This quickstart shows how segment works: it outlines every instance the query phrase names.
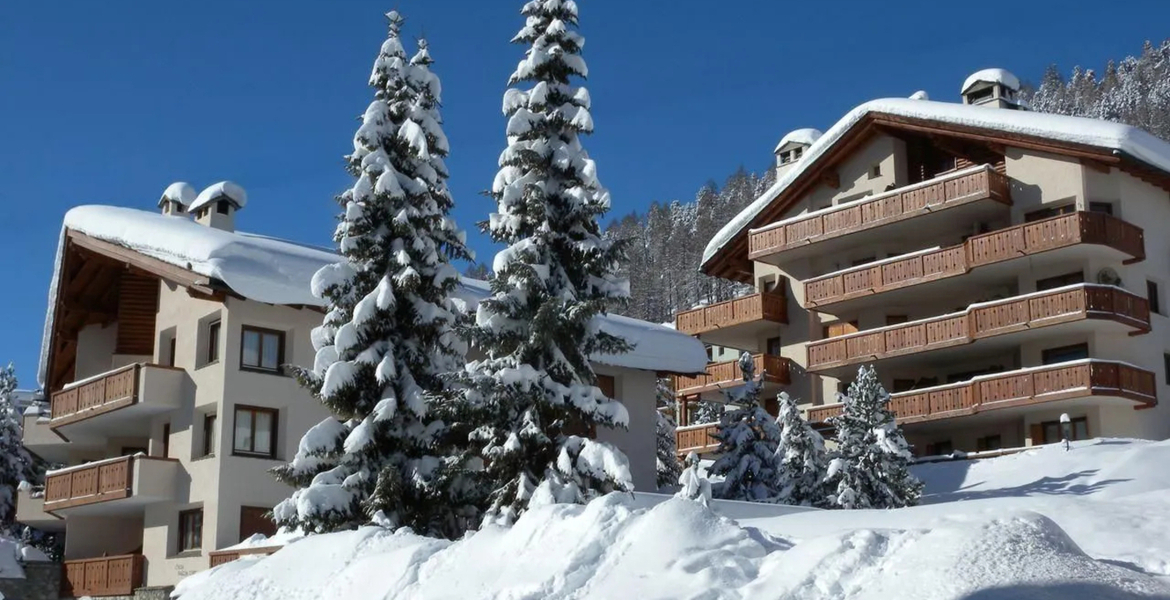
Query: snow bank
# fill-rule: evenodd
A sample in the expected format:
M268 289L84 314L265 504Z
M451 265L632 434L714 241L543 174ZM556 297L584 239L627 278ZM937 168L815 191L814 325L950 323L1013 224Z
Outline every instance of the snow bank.
M738 235L770 204L773 199L813 164L862 118L871 113L927 120L942 123L1037 137L1103 148L1125 154L1164 172L1170 172L1170 144L1138 128L1096 119L1011 110L995 110L984 107L917 99L889 98L870 101L855 108L843 117L807 150L803 159L779 178L774 185L720 230L710 241L704 252L702 261L705 265L717 252Z
M530 511L511 529L491 527L454 543L371 527L354 532L309 537L268 557L237 561L184 580L175 591L182 600L220 599L251 600L507 598L511 599L722 598L998 600L1012 598L1082 598L1129 599L1170 595L1170 543L1164 534L1170 524L1170 474L1162 467L1170 457L1170 444L1117 439L1075 444L1071 453L1052 447L996 459L928 465L915 468L926 480L931 505L890 511L814 511L772 506L734 519L725 514L727 504L716 502L712 511L694 502L651 494L612 494L585 506L551 505Z

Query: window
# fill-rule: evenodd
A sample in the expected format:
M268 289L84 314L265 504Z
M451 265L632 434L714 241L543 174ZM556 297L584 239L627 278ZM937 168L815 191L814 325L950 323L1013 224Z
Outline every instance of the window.
M170 423L163 424L162 441L162 454L163 458L169 458L169 448L171 429Z
M781 352L781 337L773 337L766 340L766 353L769 355L778 356Z
M216 212L220 214L229 214L229 202L226 200L219 200L216 204Z
M1038 439L1033 439L1033 444L1040 444L1055 443L1064 439L1062 433L1060 421L1047 421L1033 426L1033 437ZM1087 425L1087 417L1079 417L1071 419L1071 427L1072 441L1084 440L1089 438L1089 433Z
M874 179L880 177L882 174L881 167L880 163L876 165L872 166L869 172L869 179Z
M1025 215L1025 222L1032 222L1044 219L1050 218L1075 212L1075 204L1070 203L1062 206L1045 208L1030 212Z
M612 399L616 397L616 381L614 376L598 374L597 377L597 385L605 396Z
M1088 358L1089 352L1088 345L1085 343L1080 344L1048 349L1042 351L1042 364L1047 365Z
M203 427L203 456L210 456L215 454L216 448L216 438L215 434L216 418L216 414L209 414L204 416Z
M219 355L221 324L219 319L208 324L207 337L207 348L206 363L209 364L218 361Z
M1113 204L1108 202L1092 201L1089 204L1089 211L1092 212L1101 213L1109 215L1113 215Z
M706 349L708 363L713 361L713 347L711 346L707 346Z
M926 452L928 456L936 456L949 455L953 453L953 443L949 440L944 440L927 445L927 450Z
M1149 303L1151 312L1159 314L1163 314L1161 308L1158 284L1155 282L1147 280L1147 296Z
M988 87L983 89L969 92L967 96L969 104L973 104L986 99L992 98L994 93L994 87Z
M976 451L982 452L985 451L998 450L1002 448L1002 441L1000 435L989 435L977 439L976 444Z
M801 158L803 151L803 147L797 147L792 150L792 159L795 160Z
M277 528L275 523L267 516L271 509L260 507L242 506L240 510L239 537L241 542L251 536L259 533L269 537L275 535Z
M1166 381L1167 385L1170 385L1170 354L1164 354L1164 374Z
M242 332L241 355L241 369L271 372L278 372L283 361L284 341L284 333L279 331L244 326Z
M177 341L176 337L171 337L169 341L168 356L168 362L167 366L175 367L176 363L176 353Z
M852 261L852 266L856 267L862 265L877 261L875 256L869 256L864 258L855 260Z
M908 315L886 315L886 326L907 323L909 319Z
M235 421L233 447L233 454L238 455L275 458L276 440L276 425L278 421L278 411L274 409L245 406L236 406L235 411Z
M203 513L202 509L195 509L179 512L179 539L178 552L198 550L202 549L202 539Z
M1042 279L1036 281L1036 291L1043 291L1080 283L1084 283L1084 275L1082 271L1079 271Z
M899 393L912 390L915 386L916 380L910 379L894 378L892 385L892 393Z

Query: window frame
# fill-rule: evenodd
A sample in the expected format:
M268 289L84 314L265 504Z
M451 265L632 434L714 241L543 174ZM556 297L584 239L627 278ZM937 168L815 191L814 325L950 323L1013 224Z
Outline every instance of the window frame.
M196 551L202 552L202 537L204 520L203 507L185 510L179 512L178 517L178 537L177 552L180 553ZM192 535L192 544L188 546L187 541L188 534ZM194 527L194 523L187 521L190 517L193 521L197 519L197 527Z
M233 407L232 448L232 456L236 456L252 458L277 459L279 420L279 409L266 407L238 404ZM256 452L256 415L260 413L266 413L271 415L272 429L270 433L270 448L268 452ZM238 416L241 411L249 412L251 416L251 425L250 429L252 450L242 450L237 447Z
M207 457L215 455L216 448L215 427L217 420L217 413L209 413L204 415L203 424L203 452L202 456Z
M220 357L220 344L222 336L222 319L214 319L207 324L206 335L207 345L204 365L211 364L218 362ZM241 362L242 360L242 352L241 354Z
M1109 216L1113 216L1114 212L1114 206L1112 202L1098 201L1090 201L1088 204L1088 211L1091 212L1109 215Z
M284 331L248 325L241 326L240 342L239 369L243 371L270 374L277 374L284 375L282 366L285 362L285 348L286 336ZM278 341L276 367L271 369L261 366L264 361L264 335L275 335ZM245 364L245 341L248 333L255 333L259 335L259 345L257 349L257 365L251 365Z
M1164 353L1163 356L1164 377L1166 385L1170 385L1170 353Z
M1148 279L1147 280L1147 298L1149 305L1150 311L1160 315L1164 314L1162 311L1160 296L1160 287L1158 282Z
M215 209L215 213L226 215L230 213L230 208L229 201L225 199L221 199L216 202Z

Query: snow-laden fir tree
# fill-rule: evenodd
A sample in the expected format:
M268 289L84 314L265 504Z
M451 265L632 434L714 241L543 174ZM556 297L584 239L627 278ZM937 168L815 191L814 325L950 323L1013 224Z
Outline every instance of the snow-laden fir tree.
M744 352L739 361L745 384L733 392L728 392L729 401L739 406L724 413L714 436L719 442L717 453L721 455L709 469L710 474L723 476L725 480L713 486L717 497L725 499L766 502L774 501L780 491L777 478L778 457L776 453L782 432L776 422L759 403L759 390L763 373L756 377L751 354Z
M712 498L712 487L709 481L702 472L699 458L694 452L690 452L686 459L686 466L678 478L679 491L674 496L696 501L708 507Z
M414 58L408 59L400 38L402 17L391 11L388 37L375 60L369 83L375 94L354 137L354 151L346 159L355 183L337 199L343 211L334 235L343 261L321 269L312 279L313 293L329 304L324 322L311 336L317 352L313 369L299 369L298 378L335 416L307 431L291 464L275 470L279 479L301 488L273 511L279 524L324 533L371 522L410 527L421 534L456 538L476 523L473 499L466 495L464 451L450 438L449 425L458 419L458 403L452 401L443 375L463 368L466 345L453 330L460 313L450 296L459 282L452 260L470 258L464 235L449 216L452 204L444 161L449 149L439 113L441 90L424 40Z
M6 531L12 526L15 516L15 500L17 488L22 482L34 479L33 462L29 454L22 444L22 416L17 408L15 394L17 387L17 379L14 368L10 363L5 369L0 369L0 528Z
M916 505L921 494L923 484L909 472L912 456L902 432L888 406L890 397L880 383L872 366L862 366L855 380L841 399L844 405L842 415L828 419L836 430L835 439L837 447L831 452L826 481L831 505L847 509L872 508L897 508Z
M490 192L498 208L482 226L494 241L507 246L494 258L490 297L479 303L472 339L488 358L469 366L465 379L470 388L467 399L480 410L474 437L488 463L484 474L494 521L509 523L531 503L584 502L601 493L632 488L627 459L616 447L589 439L597 427L627 427L628 414L623 404L602 394L590 362L591 356L629 352L629 342L600 330L596 318L628 299L629 281L618 275L624 247L603 238L597 220L609 210L610 196L598 181L596 166L583 148L579 136L593 132L589 93L572 82L588 72L580 51L585 40L577 31L577 3L563 0L533 0L522 7L527 22L512 41L530 46L511 77L504 99L508 145L499 158L500 168Z
M714 423L720 422L723 416L728 411L728 405L724 403L715 401L704 400L696 403L693 423L697 424Z
M823 506L827 496L824 483L827 466L827 459L823 438L803 417L796 401L785 392L781 392L778 397L779 411L777 421L781 431L778 448L777 483L778 492L777 503L806 506Z
M656 446L656 470L657 474L656 483L658 489L668 486L673 486L677 484L681 471L677 454L676 433L676 422L673 417L675 406L674 395L666 379L659 379L657 383Z

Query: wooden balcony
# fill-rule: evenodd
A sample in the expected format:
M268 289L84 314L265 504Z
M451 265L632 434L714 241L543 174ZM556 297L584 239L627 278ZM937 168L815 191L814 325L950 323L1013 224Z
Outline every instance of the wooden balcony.
M1141 228L1103 213L1079 212L1015 226L969 238L963 244L888 260L871 266L863 266L808 280L803 283L806 307L824 308L838 303L964 275L980 267L1031 257L1051 251L1082 245L1097 245L1107 247L1122 253L1126 263L1145 260L1144 233Z
M989 204L1002 206L1011 204L1008 178L994 170L989 164L947 174L931 180L784 220L750 232L749 243L749 259L778 263L782 254L823 242L872 230L956 207L980 204ZM969 221L963 219L965 225L969 230Z
M1090 359L977 377L968 382L934 387L891 395L890 408L901 425L966 416L989 411L1093 397L1121 398L1135 402L1135 409L1156 406L1156 374L1124 363ZM841 414L842 405L837 404L809 408L808 421L822 425L830 418Z
M65 561L61 593L63 597L75 597L130 596L134 594L134 590L142 586L144 569L144 558L142 554L129 555Z
M736 348L743 348L745 343L751 342L754 347L755 336L759 331L777 324L786 324L788 320L786 295L763 292L687 311L679 312L676 316L676 327L678 331L715 343Z
M55 429L135 405L143 404L141 413L151 413L174 409L179 406L184 371L180 369L150 364L132 364L70 385L52 394L50 401L50 425Z
M220 565L234 561L244 556L266 555L270 555L280 550L283 546L272 546L268 547L249 548L230 550L220 550L209 553L209 568L213 568Z
M143 456L125 456L48 472L45 480L44 511L54 512L100 504L120 502L118 507L102 511L88 511L94 514L119 512L116 508L132 510L151 502L166 500L174 497L178 473L181 467L178 460Z
M685 456L691 452L701 454L713 451L718 448L719 442L712 435L717 432L718 424L710 423L677 428L675 433L676 437L676 450L680 456Z
M706 373L695 376L674 376L674 388L677 397L694 396L735 387L743 384L742 373L736 360L708 364ZM753 359L756 374L762 373L764 384L790 385L790 361L783 357L765 354L754 354Z
M1095 285L1077 285L986 303L972 305L966 311L812 342L807 345L807 370L813 372L969 344L978 340L1039 329L1077 321L1113 321L1131 329L1131 335L1150 331L1150 312L1147 300L1119 288Z

